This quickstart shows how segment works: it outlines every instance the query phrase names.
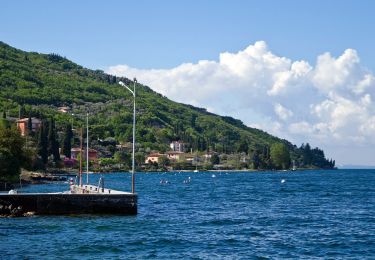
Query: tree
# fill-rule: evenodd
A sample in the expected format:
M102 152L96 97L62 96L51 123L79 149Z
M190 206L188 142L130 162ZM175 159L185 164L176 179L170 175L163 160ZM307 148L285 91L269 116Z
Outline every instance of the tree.
M242 139L240 142L239 146L238 147L237 152L242 153L242 152L246 154L248 154L248 148L249 150L248 142L246 140Z
M270 153L271 159L276 168L281 169L285 169L289 168L290 164L290 154L288 149L286 145L282 143L276 143L271 146Z
M49 122L49 126L48 131L49 129L48 136L48 153L49 155L53 155L53 159L55 163L56 162L60 160L59 147L59 143L56 137L56 133L55 124L53 119L52 118Z
M20 168L29 164L30 159L24 149L24 140L16 127L7 128L0 126L0 179L4 181L17 181L20 172Z
M31 135L32 133L32 122L31 113L29 113L28 121L27 124L28 134Z
M309 144L310 143L306 143L306 145L302 144L300 149L302 150L303 159L303 163L306 165L311 165L312 161L312 155L311 148Z
M135 162L136 166L140 167L144 162L145 161L145 157L143 153L139 152L135 153Z
M262 151L259 155L259 168L264 169L271 169L273 167L270 152L270 147L268 145L264 145L266 146L263 146Z
M23 105L22 104L19 108L19 117L20 119L23 118L26 112L25 113L25 109Z
M169 158L166 157L166 156L163 156L159 157L159 161L158 164L163 167L165 167L169 165L170 165L170 161Z
M131 154L124 151L118 151L114 153L114 158L117 163L120 163L126 165L127 167L131 167L132 160L131 155Z
M218 155L217 154L213 154L210 159L211 163L214 164L219 164L220 163L220 159Z
M3 119L6 119L6 113L4 109L2 116Z
M256 169L258 169L260 165L260 160L259 151L257 150L255 150L252 157L253 168Z
M71 158L71 141L73 137L73 134L71 124L66 124L64 136L63 142L63 146L62 151L63 149L63 153L67 158Z
M48 140L46 132L45 123L46 122L42 122L42 124L39 130L38 141L37 148L38 154L41 158L44 164L46 164L48 161Z

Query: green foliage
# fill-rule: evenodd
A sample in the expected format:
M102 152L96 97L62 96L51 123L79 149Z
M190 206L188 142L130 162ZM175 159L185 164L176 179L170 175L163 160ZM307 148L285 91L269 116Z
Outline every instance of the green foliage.
M170 164L170 160L165 156L161 156L159 159L159 160L158 164L163 167L169 166Z
M278 169L288 169L290 165L290 154L288 149L286 145L282 143L276 143L272 145L270 151L270 155L273 165Z
M213 164L219 164L220 162L220 158L217 154L213 154L210 159L210 162Z
M63 142L63 149L65 156L70 157L70 151L71 137L64 128L67 122L72 122L72 115L58 112L58 106L69 106L73 108L74 118L74 127L81 127L84 123L84 116L88 110L94 116L90 118L90 137L94 140L103 140L109 137L114 138L116 142L132 142L132 121L133 97L125 88L116 83L120 80L131 87L134 83L126 78L109 75L99 70L90 70L82 67L57 54L42 54L18 50L0 42L0 109L9 110L11 116L18 117L18 107L23 106L27 112L32 110L33 116L48 118L52 117L56 119L56 131L65 132ZM325 159L319 151L311 151L316 160L309 159L309 151L305 155L303 150L294 146L289 142L270 135L263 131L245 126L241 121L230 117L223 117L208 112L204 109L174 102L153 91L149 87L136 83L137 123L136 137L138 150L143 151L147 149L165 151L168 147L169 142L179 140L185 142L187 150L202 151L212 151L229 154L238 152L251 153L252 163L255 168L269 169L272 165L269 148L274 143L284 143L293 158L301 165L333 165L328 163L322 163ZM114 152L114 145L106 150ZM39 149L39 154L44 156L44 152Z
M30 113L28 119L27 124L28 134L31 135L32 133L32 120L31 115Z
M66 124L65 129L63 143L62 152L67 158L71 158L71 150L72 146L71 146L73 135L72 128L70 124Z
M126 165L127 167L131 167L131 154L124 151L118 151L114 153L114 158L117 163L120 163Z
M20 168L29 164L30 160L26 150L24 148L24 140L20 134L20 132L15 127L9 128L5 128L0 126L0 180L5 181L13 181L17 180L20 172Z
M100 158L99 161L99 165L102 166L110 166L115 164L116 162L116 160L112 158Z
M318 168L325 168L330 169L335 167L335 161L331 159L330 160L326 159L323 150L322 150L318 148L311 149L311 147L308 142L307 144L302 144L299 150L301 151L302 157L302 164L306 166L312 166Z
M248 144L247 140L240 140L239 147L238 146L237 152L242 153L248 154L249 145Z
M56 132L55 124L53 119L50 119L49 123L48 134L48 155L52 155L53 157L54 162L58 162L60 159L59 147L59 143L57 139Z
M46 133L48 129L47 129L45 121L44 123L43 121L42 125L39 130L38 141L37 148L38 154L41 158L43 163L46 164L47 164L48 160L48 140L47 135Z

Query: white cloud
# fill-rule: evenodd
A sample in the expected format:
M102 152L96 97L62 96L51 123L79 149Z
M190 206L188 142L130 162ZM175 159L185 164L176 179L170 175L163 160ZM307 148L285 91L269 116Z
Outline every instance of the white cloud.
M186 63L170 69L152 69L148 70L132 68L126 65L113 66L108 68L108 73L131 78L137 77L139 81L148 85L156 91L176 101L182 102L208 108L213 112L224 115L230 115L243 120L246 124L259 126L272 133L297 143L310 142L327 150L334 158L337 147L346 146L366 147L366 151L371 150L375 143L375 106L372 99L375 95L375 76L360 64L360 59L356 51L352 49L347 49L338 57L334 57L329 53L325 53L317 57L317 61L315 66L310 65L307 61L293 61L285 57L281 57L274 54L269 50L265 42L260 41L236 53L225 52L220 54L217 61L202 60L195 64ZM341 160L353 163L360 163L350 161L350 154Z
M281 105L281 104L278 103L274 105L274 108L275 112L281 120L285 121L289 119L289 118L293 116L293 112L286 108Z

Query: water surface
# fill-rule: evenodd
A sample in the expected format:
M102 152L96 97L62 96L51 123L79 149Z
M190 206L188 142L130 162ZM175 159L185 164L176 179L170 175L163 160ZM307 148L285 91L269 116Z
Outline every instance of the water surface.
M184 258L207 259L240 259L259 258L263 259L288 258L336 258L375 259L375 170L338 170L336 171L256 172L146 173L137 174L136 189L139 195L138 216L56 216L52 217L38 216L26 218L0 218L0 259L6 259L148 259L177 259ZM123 190L130 190L130 174L126 173L104 175L107 187ZM45 185L36 185L25 187L23 192L33 192L37 191L50 192L62 191L68 188L67 183L54 183ZM97 183L99 175L89 176L93 183ZM171 184L160 184L160 180L168 180Z

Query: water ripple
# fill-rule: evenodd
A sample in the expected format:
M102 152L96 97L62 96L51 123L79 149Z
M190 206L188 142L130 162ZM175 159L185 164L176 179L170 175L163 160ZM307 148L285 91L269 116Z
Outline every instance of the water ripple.
M212 179L212 173L158 173L138 174L136 187L139 194L139 214L135 216L56 216L52 217L38 216L27 218L0 218L0 246L1 258L8 259L164 259L277 259L282 258L375 259L375 175L373 171L359 170L353 171L312 171L289 173L271 172L253 173L215 173L216 177ZM105 183L115 189L130 189L130 174L108 174ZM41 191L45 192L66 190L66 184L50 184L26 187L25 192ZM160 179L167 179L172 184L160 185ZM190 184L183 183L189 176L191 180ZM98 176L92 176L95 184Z

